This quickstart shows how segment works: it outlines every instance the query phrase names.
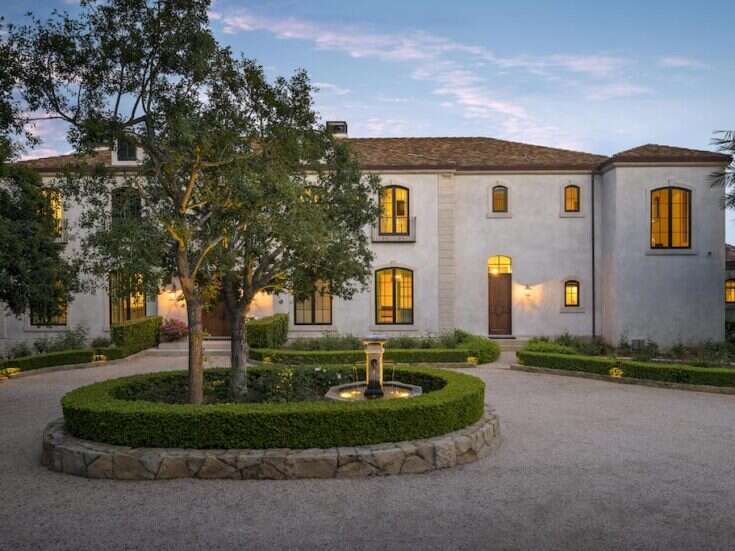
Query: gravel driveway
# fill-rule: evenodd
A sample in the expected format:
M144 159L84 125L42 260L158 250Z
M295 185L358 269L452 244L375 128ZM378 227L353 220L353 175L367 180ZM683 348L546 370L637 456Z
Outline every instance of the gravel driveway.
M358 480L120 482L82 479L48 471L39 465L40 435L47 422L60 415L60 396L77 386L121 375L185 367L185 358L139 357L122 364L39 375L0 383L0 550L238 549L242 550L279 549L616 549L735 549L735 396L698 393L509 371L505 354L499 363L469 371L487 381L487 400L499 413L504 441L495 454L477 463L434 474Z

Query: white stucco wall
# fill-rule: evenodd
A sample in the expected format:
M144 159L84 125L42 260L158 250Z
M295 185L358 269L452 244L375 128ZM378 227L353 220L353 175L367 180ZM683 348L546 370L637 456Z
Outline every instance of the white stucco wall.
M613 209L615 213L603 230L606 234L604 257L609 261L602 267L609 272L606 287L606 308L613 308L605 317L604 334L608 341L616 343L622 338L637 338L650 339L663 346L708 340L722 340L724 336L724 266L725 216L722 207L722 189L712 186L709 179L713 167L655 166L615 167L613 175L605 174L606 200L603 209ZM663 186L676 186L691 189L692 235L691 249L677 250L655 250L650 248L650 191Z

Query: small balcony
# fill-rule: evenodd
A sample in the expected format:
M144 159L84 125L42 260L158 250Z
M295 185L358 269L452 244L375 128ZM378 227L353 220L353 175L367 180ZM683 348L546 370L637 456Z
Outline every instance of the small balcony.
M371 226L371 241L375 243L387 243L391 242L404 243L412 243L416 242L416 217L390 218L386 218ZM386 229L391 229L395 231L386 231Z

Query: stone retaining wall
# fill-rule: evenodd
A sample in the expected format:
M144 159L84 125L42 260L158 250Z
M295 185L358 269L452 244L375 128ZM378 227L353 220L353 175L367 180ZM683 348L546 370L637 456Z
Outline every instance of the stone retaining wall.
M99 443L75 438L65 431L62 418L51 422L43 433L42 463L52 470L83 477L128 480L174 479L180 478L223 479L359 478L363 477L422 473L472 462L488 454L499 441L500 430L498 416L486 413L480 421L465 429L430 439L364 446L323 449L210 450L167 448L133 448Z

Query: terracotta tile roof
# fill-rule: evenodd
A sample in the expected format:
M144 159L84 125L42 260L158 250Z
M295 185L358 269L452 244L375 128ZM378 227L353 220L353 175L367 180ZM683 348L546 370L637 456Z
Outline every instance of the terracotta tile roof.
M593 170L608 157L600 155L481 137L438 137L436 138L347 138L348 142L359 159L363 168L370 170L428 170L437 169L482 170Z
M639 162L644 163L667 162L683 162L687 163L706 162L730 162L731 157L725 154L709 151L654 144L647 144L626 150L615 154L604 163L603 166L611 164L615 162Z
M111 151L107 149L95 151L92 155L84 156L79 156L75 154L70 154L26 160L21 161L17 164L33 168L41 172L58 172L69 166L90 165L98 165L111 166L112 162Z

